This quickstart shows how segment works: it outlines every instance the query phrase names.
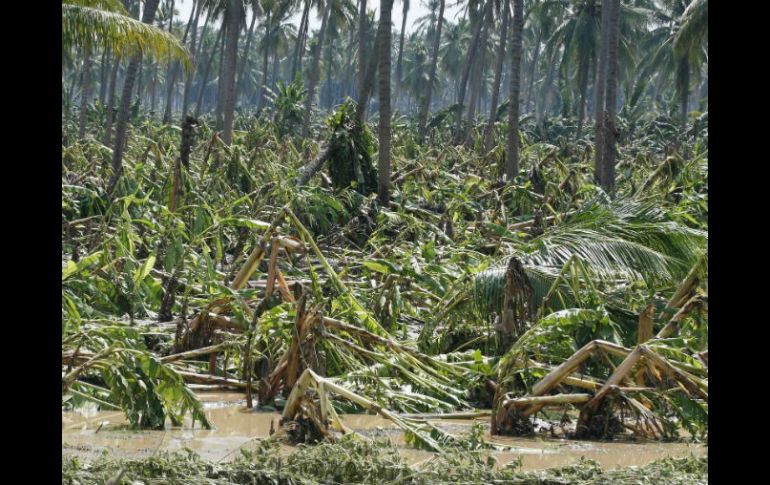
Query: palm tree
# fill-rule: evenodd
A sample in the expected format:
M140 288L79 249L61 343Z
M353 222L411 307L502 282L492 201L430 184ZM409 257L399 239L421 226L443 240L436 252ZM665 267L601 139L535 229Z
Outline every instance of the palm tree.
M480 18L475 19L475 25L472 40L467 52L463 75L458 92L458 107L456 116L455 137L455 141L459 142L462 138L461 128L465 94L472 66L474 65L478 48L481 42L483 28L486 24L486 20L491 14L493 4L492 0L481 0L484 2Z
M316 93L316 89L319 81L320 57L324 42L328 22L331 11L331 0L326 0L323 10L323 14L322 21L315 46L314 46L312 62L310 69L308 88L307 86L308 94L305 103L305 107L306 115L303 121L303 125L302 136L306 138L309 134L312 107L315 101Z
M248 30L246 43L244 47L240 65L237 75L236 84L236 97L242 92L243 81L246 70L246 67L249 63L251 51L251 45L253 40L256 21L262 14L261 6L259 0L250 0L246 3L251 7L252 17Z
M502 12L502 24L498 48L492 95L491 97L489 118L484 132L483 141L484 150L488 151L491 149L492 139L492 132L496 119L497 108L499 93L505 50L510 12L508 2L501 6Z
M599 59L598 60L594 93L595 99L594 111L595 119L595 160L594 173L595 181L604 188L607 189L604 179L604 166L603 162L604 144L603 140L604 124L605 89L607 84L608 48L609 50L611 23L611 8L607 8L607 4L603 2L601 16L601 33Z
M229 145L232 141L235 101L236 103L235 81L238 46L238 37L242 20L244 16L244 9L243 0L228 0L226 13L227 31L227 37L225 42L223 78L219 81L223 83L223 117L224 121L223 125L222 140L225 144Z
M683 78L680 83L681 115L681 128L685 128L688 110L689 84L689 71L693 65L698 71L703 58L701 46L708 33L708 0L693 0L684 11L679 22L679 27L674 36L673 41L674 56L679 59L680 69L679 76Z
M405 30L410 4L409 0L402 0L403 6L403 15L400 36L398 53L396 71L396 82L397 88L396 101L399 98L401 89L402 77L402 66L403 52L405 37Z
M120 104L117 115L117 120L115 138L113 149L112 166L112 174L107 187L107 194L112 194L122 173L122 162L125 146L129 113L137 71L142 58L142 50L133 55L126 70L125 79ZM144 10L142 16L142 23L146 24L151 27L160 0L146 0Z
M513 8L512 36L511 47L510 90L508 117L509 128L506 147L506 164L505 171L506 177L509 182L519 173L519 132L518 128L519 116L519 104L520 74L522 46L523 12L523 0L513 0Z
M62 0L62 47L65 52L71 49L99 48L107 50L116 55L135 55L139 53L146 54L161 59L176 59L189 66L190 60L189 53L175 37L147 23L132 18L119 0Z
M609 23L608 36L607 65L607 84L605 90L606 97L603 109L603 130L602 137L603 145L596 148L602 150L602 181L606 192L614 195L615 183L615 166L616 154L615 147L618 134L616 126L616 113L618 77L618 51L620 23L620 0L610 0L607 6L611 8L608 18Z
M590 68L591 64L595 62L600 21L599 12L595 0L580 0L570 10L567 18L556 30L548 42L561 44L563 48L563 56L561 62L561 73L562 79L565 83L569 76L568 69L574 65L576 70L575 79L577 83L579 98L577 109L578 113L578 126L576 138L581 136L585 115Z
M436 70L437 68L442 26L444 22L443 17L445 5L445 0L439 0L439 12L435 22L436 26L433 41L433 45L431 55L430 73L421 109L419 114L418 129L418 137L421 143L424 138L426 123L431 101L431 95L436 79Z
M656 26L649 32L642 48L650 53L641 62L643 67L640 71L639 80L645 80L654 75L659 91L672 79L680 109L680 127L684 128L687 119L689 90L692 74L699 76L701 72L701 66L708 60L704 42L707 32L707 2L700 0L694 0L688 4L687 0L671 0L663 3L663 8L654 11Z
M391 72L391 11L394 0L380 0L380 13L378 29L378 46L379 108L379 116L378 135L379 141L378 164L378 201L383 207L388 207L390 202L390 183L391 161L390 147L391 137L391 100L390 96Z

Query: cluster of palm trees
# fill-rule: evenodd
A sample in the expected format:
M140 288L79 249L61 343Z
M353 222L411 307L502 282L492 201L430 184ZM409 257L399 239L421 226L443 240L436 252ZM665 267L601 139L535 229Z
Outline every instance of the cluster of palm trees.
M430 13L409 23L410 0L400 0L403 16L397 35L392 35L391 0L273 0L63 0L63 94L67 104L79 100L81 137L86 135L86 108L96 102L108 108L104 143L114 146L112 188L120 173L126 129L132 108L140 104L153 116L162 109L164 122L213 111L225 142L230 144L236 110L265 109L278 82L301 79L307 92L302 133L309 138L319 111L329 110L349 96L357 101L362 122L368 111L379 115L381 202L388 200L390 122L393 112L415 118L420 141L425 137L431 113L452 107L454 141L460 144L469 140L469 127L485 121L482 147L492 148L500 104L507 104L506 158L501 170L510 181L518 172L518 121L531 113L539 123L554 113L575 120L579 139L589 118L594 121L596 144L596 179L606 189L613 190L617 111L628 117L677 108L681 125L686 125L689 106L707 99L707 40L708 0L463 0L450 6L460 9L456 19L446 18L446 0L420 0ZM188 19L178 18L178 8L183 1L193 4Z

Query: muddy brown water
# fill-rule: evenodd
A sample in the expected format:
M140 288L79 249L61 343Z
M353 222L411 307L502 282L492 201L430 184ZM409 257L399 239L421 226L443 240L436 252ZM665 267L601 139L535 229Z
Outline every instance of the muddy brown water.
M240 448L254 446L256 439L268 437L272 423L277 427L280 414L275 412L255 412L246 408L243 393L200 393L201 399L214 429L210 430L185 426L163 430L132 430L127 428L124 413L117 411L95 411L83 410L62 412L62 455L76 455L86 459L94 459L104 453L117 457L136 457L149 456L159 450L178 451L188 448L197 452L202 458L215 461L233 459ZM487 426L487 440L514 448L510 450L492 452L500 467L521 457L523 470L535 470L574 464L582 457L597 461L605 468L640 466L664 457L707 456L707 447L697 444L649 442L593 442L543 438L515 438L489 435ZM401 430L388 420L376 415L350 414L341 416L345 425L366 436L389 438L409 464L417 464L433 457L435 453L411 448L406 445ZM434 424L453 434L461 434L469 431L475 422L488 425L488 418L476 420L429 420ZM293 447L282 445L282 452L291 453Z

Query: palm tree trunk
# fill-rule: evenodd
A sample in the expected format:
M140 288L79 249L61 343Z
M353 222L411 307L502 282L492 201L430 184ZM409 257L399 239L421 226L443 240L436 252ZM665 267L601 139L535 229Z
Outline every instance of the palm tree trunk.
M553 81L556 71L557 63L554 61L558 50L554 49L552 54L550 57L549 67L541 92L540 100L537 107L536 119L537 125L542 127L545 116L549 109L553 96Z
M576 139L581 138L585 117L585 109L587 97L588 76L589 68L589 60L585 60L580 63L578 76L579 80L579 90L580 98L578 108L578 123L576 135Z
M265 90L268 83L268 71L269 49L267 38L270 34L271 28L271 12L267 10L264 45L263 46L263 65L262 69L263 73L262 82L259 89L258 104L258 109L261 109L264 105L266 95Z
M278 49L276 44L273 50L272 60L273 62L271 81L271 86L275 86L277 84L279 71L280 58L278 54Z
M183 119L187 116L189 107L193 81L196 75L203 43L211 16L211 10L208 11L201 34L201 39L198 45L197 39L199 16L203 8L203 2L199 0L199 7L193 24L191 38L191 52L194 53L194 58L192 59L193 65L192 69L187 74L184 87L183 96L183 108L182 106Z
M99 98L100 104L104 105L106 101L106 97L108 78L108 74L110 71L110 62L111 58L109 49L105 49L102 56L100 68L100 75Z
M224 42L223 35L224 29L219 29L216 40L212 46L211 53L208 60L200 83L195 113L196 119L199 115L202 108L203 98L209 78L211 68L215 54L219 49L219 45Z
M608 2L602 5L600 49L597 65L597 69L594 93L595 135L595 152L594 175L596 183L606 189L604 181L604 166L603 162L604 144L603 140L604 122L604 112L605 92L607 81L608 54L611 25L611 8Z
M113 108L117 81L118 70L120 63L120 59L116 57L113 60L112 70L110 76L107 103L107 111L104 135L103 136L103 144L108 146L110 144L112 127L114 120L115 113Z
M124 82L123 91L117 117L115 141L113 148L112 167L113 172L108 184L107 193L111 196L122 173L122 164L127 132L128 119L134 84L139 64L142 58L141 53L133 55L126 71L126 77ZM153 22L158 5L159 0L146 0L144 10L142 16L142 22L149 25Z
M195 75L198 62L198 58L197 56L192 60L193 66L185 79L182 100L182 119L184 120L187 115L189 105L192 80ZM201 11L203 8L203 1L198 0L197 5L197 10L192 25L190 51L192 53L196 52L197 36L199 19ZM207 17L206 24L208 21L208 15Z
M508 181L512 181L519 171L519 132L518 128L519 108L520 71L522 48L523 10L523 0L513 0L513 14L511 52L510 91L509 118L508 116L509 129L506 148L507 152L505 173Z
M174 81L175 83L174 74L175 62L169 62L166 81L167 84L165 110L164 111L163 122L166 123L170 122L171 114L171 102L173 93ZM170 13L168 27L168 31L169 35L172 35L174 4L175 6L175 0L171 0L170 5Z
M535 45L535 49L530 67L527 92L527 100L525 104L525 110L529 113L534 109L532 101L534 81L536 74L536 70L540 52L542 37L542 29L539 29Z
M486 17L482 31L480 43L481 54L473 71L473 76L471 80L471 96L469 101L468 118L469 123L474 124L477 104L480 100L480 96L481 84L483 83L486 58L486 46L490 27L493 21L493 15L491 14ZM470 135L471 131L469 131L467 141L470 142Z
M678 61L677 68L677 75L676 75L680 100L681 109L680 126L680 130L684 131L686 127L688 110L689 85L690 79L690 74L689 61L687 55L685 55Z
M437 25L432 47L429 79L419 116L418 127L418 139L421 144L424 139L427 120L431 99L432 89L435 82L436 73L442 28L443 24L443 17L445 5L445 0L439 0L439 13L437 19Z
M153 76L151 89L150 100L150 112L153 113L153 119L156 105L156 95L158 80L158 65L156 61L153 65Z
M242 0L229 0L228 5L228 9L226 13L228 26L224 60L224 79L219 79L223 84L223 90L224 98L223 102L224 122L222 140L225 144L230 145L232 141L234 118L234 110L236 102L235 89L235 81L238 46L238 38L242 8L243 4Z
M304 51L305 39L307 35L309 20L309 16L312 0L305 0L304 3L302 16L296 42L292 65L291 77L292 81L296 78L297 72L301 72L301 67Z
M215 125L219 131L223 126L223 104L225 96L224 89L225 84L222 81L224 76L225 64L224 60L228 36L229 34L227 20L225 19L222 26L223 34L223 40L220 46L219 55L219 65L218 63L219 72L217 82L217 93L215 101Z
M455 143L459 143L462 138L461 128L463 113L463 106L465 99L465 94L471 69L480 41L482 32L486 17L491 14L492 0L486 0L483 13L474 30L473 39L469 48L464 71L458 93L458 106L455 129Z
M498 47L495 72L493 84L493 89L490 104L490 108L488 120L484 135L483 146L485 151L490 151L492 144L492 133L496 119L497 108L502 74L502 70L505 56L505 51L510 13L509 7L507 2L505 2L500 36L500 41Z
M390 197L390 183L391 161L390 147L391 143L391 108L390 104L391 72L391 12L393 0L380 0L380 15L378 28L379 32L378 55L379 99L379 115L378 136L379 140L378 161L378 201L384 207L389 207Z
M409 0L402 0L403 4L403 15L400 35L398 56L396 70L396 94L395 98L397 103L403 89L401 88L402 78L402 64L403 50L405 38L405 29L409 8Z
M325 88L326 95L324 96L325 100L324 104L327 109L332 105L332 62L333 58L331 42L328 42L326 50L326 90Z
M92 95L91 91L92 85L91 73L92 57L91 48L87 47L85 53L83 68L83 86L81 95L79 117L79 121L78 138L82 140L85 136L86 129L87 113L88 103Z
M236 84L236 96L243 92L243 78L245 73L245 69L249 59L250 49L254 34L254 29L257 17L256 13L254 12L249 26L247 38L241 59L241 63L238 72Z
M620 0L610 0L609 4L612 8L611 15L611 28L609 34L606 98L604 105L604 128L603 139L604 143L603 164L603 177L605 185L605 191L614 196L615 186L616 143L618 136L616 121L618 73L619 16L620 6Z
M327 25L331 10L331 3L327 2L324 12L318 38L318 42L314 50L310 74L307 96L305 103L305 116L303 122L303 129L302 131L303 137L307 137L309 133L312 106L315 102L317 85L319 80L319 76L320 58L324 42Z
M139 66L137 77L137 82L136 97L141 105L142 100L143 86L143 77L145 62L144 58Z
M358 85L357 94L359 101L362 91L363 93L363 85L365 77L366 65L366 8L367 0L359 0L358 33L358 50L357 54L358 62Z

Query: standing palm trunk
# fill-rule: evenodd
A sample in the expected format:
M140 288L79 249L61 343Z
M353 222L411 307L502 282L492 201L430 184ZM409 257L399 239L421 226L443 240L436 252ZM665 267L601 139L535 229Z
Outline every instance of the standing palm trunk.
M620 0L610 0L608 5L612 8L610 16L611 26L609 33L606 95L606 100L604 106L604 127L603 140L604 144L603 163L603 178L605 191L611 195L615 192L615 169L616 153L615 148L618 135L616 124L616 112L618 77L619 14L620 8Z
M358 40L357 59L358 67L357 94L358 105L357 110L360 114L358 119L361 121L365 120L366 114L366 101L363 95L365 87L367 65L366 58L366 38L367 34L366 29L367 25L366 20L366 8L367 0L359 0L358 31Z
M397 105L402 90L401 88L402 78L402 68L403 50L405 38L405 29L408 13L410 7L409 0L402 0L403 4L403 15L400 36L396 72L396 84L397 88L396 97L396 101Z
M511 55L510 88L510 99L508 117L509 129L506 148L506 168L505 172L507 180L511 181L519 172L519 135L518 124L519 118L520 74L522 47L523 9L523 0L513 0L513 13Z
M224 96L223 105L223 111L224 121L223 126L222 141L228 145L232 142L234 115L234 111L236 99L235 92L235 80L238 44L238 38L240 22L243 5L242 0L229 0L226 13L227 23L227 38L225 46L223 77L220 81L224 83L222 92Z
M183 119L187 115L191 99L192 87L193 82L198 71L199 63L202 53L203 42L208 29L212 11L209 9L206 16L203 27L201 31L200 42L197 42L197 19L192 31L191 46L191 52L195 53L193 60L193 67L189 72L185 81L183 100ZM203 8L203 2L201 2L201 8Z
M604 108L609 44L610 36L611 8L608 1L602 7L600 48L597 66L594 106L595 120L595 163L594 170L596 183L601 186L606 188L604 181L604 165L603 161L604 145L603 139L604 123Z
M305 103L305 117L303 121L303 129L302 131L303 137L307 137L309 133L312 106L315 101L316 95L316 90L319 79L320 58L324 42L327 25L331 10L331 2L327 2L325 7L317 43L314 49L307 95Z
M390 50L391 34L391 12L393 0L380 0L379 36L378 51L379 101L379 121L378 132L379 142L378 165L378 201L383 207L388 207L390 200L390 183L391 161L390 147L391 137L391 107L390 103L391 65L391 54Z
M269 9L266 13L265 33L263 41L263 49L262 82L260 85L258 99L258 110L263 107L266 100L266 90L268 83L268 71L269 49L269 43L268 39L271 31L271 12Z
M107 102L107 114L104 133L102 141L104 145L109 145L110 143L115 114L114 111L114 102L117 80L118 69L120 65L120 59L115 55L110 75Z
M175 63L173 62L168 65L166 80L166 98L164 114L162 119L164 123L169 123L171 118L171 107L175 77ZM169 12L168 33L172 36L173 21L175 4L175 0L171 0Z
M481 54L473 59L474 67L470 83L470 96L468 108L467 118L472 127L475 123L475 119L477 104L480 99L480 92L484 77L484 72L486 65L486 61L487 43L489 35L489 30L493 23L493 16L491 12L486 18L482 27L482 31L480 39L480 44ZM470 130L466 141L468 144L472 142L471 136L472 130Z
M138 68L142 58L142 54L138 53L132 57L127 68L125 78L117 119L115 138L113 149L112 166L113 171L107 187L107 194L112 194L122 173L122 163L125 146L130 105ZM142 16L142 22L149 25L154 21L155 15L160 0L146 0L144 10Z
M90 48L86 48L85 57L83 67L83 87L81 95L81 99L79 117L79 128L78 135L79 139L84 139L86 130L87 111L88 103L92 95L91 92L92 85L91 74L92 57Z
M455 134L455 143L459 143L462 138L461 128L463 113L463 105L471 68L480 42L483 29L487 16L491 15L491 8L493 4L492 0L486 0L483 13L474 30L473 39L469 48L464 71L458 93L458 107L456 119Z
M686 54L677 61L677 68L678 72L676 77L678 85L677 88L680 99L681 112L680 123L680 130L684 131L686 127L688 108L689 87L690 77L690 70L689 61Z
M243 80L252 42L254 34L254 29L256 22L257 16L256 12L253 12L252 19L249 28L246 42L241 59L241 63L238 72L236 84L236 96L238 96L242 91Z
M208 81L209 76L214 57L220 45L223 41L223 29L219 29L216 39L213 44L210 56L205 67L202 79L199 82L199 88L194 117L198 117L202 109L203 99Z
M424 139L428 113L430 106L432 90L436 76L436 67L438 63L438 58L443 20L443 16L445 5L445 0L440 0L439 9L439 13L437 19L437 26L435 31L435 35L432 48L429 81L426 90L419 116L418 127L418 138L421 144Z
M496 119L497 108L502 74L510 13L508 2L505 2L503 8L503 16L500 37L500 42L498 46L495 74L493 85L488 122L484 134L484 141L483 145L485 151L490 151L492 144L492 133Z
M297 72L301 72L301 65L304 52L305 39L307 35L309 20L309 14L312 1L310 0L305 0L300 25L297 36L294 55L292 64L291 79L293 80L296 78Z

